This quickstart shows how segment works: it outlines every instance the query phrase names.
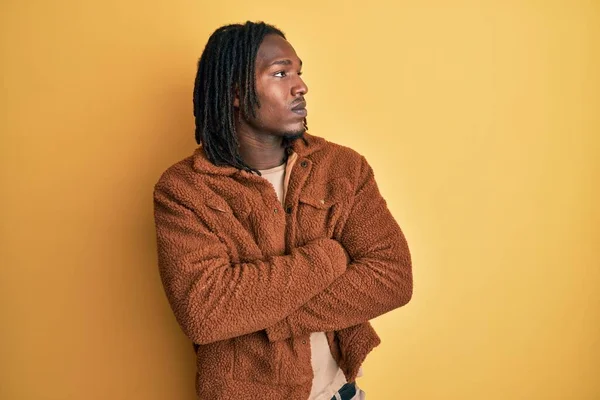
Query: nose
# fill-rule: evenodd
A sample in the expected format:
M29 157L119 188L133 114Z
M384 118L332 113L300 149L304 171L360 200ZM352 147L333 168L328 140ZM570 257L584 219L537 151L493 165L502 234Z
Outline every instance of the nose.
M299 75L297 75L291 92L294 97L302 96L306 95L308 91L308 87L307 86Z

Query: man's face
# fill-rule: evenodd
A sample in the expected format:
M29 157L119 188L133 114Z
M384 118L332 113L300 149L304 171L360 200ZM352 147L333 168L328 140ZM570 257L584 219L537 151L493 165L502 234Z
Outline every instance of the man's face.
M256 90L260 105L256 112L256 117L247 122L251 126L265 133L287 137L299 136L306 130L304 121L307 113L304 97L308 89L300 76L302 63L292 46L284 39L278 35L270 34L265 37L258 50L255 68Z

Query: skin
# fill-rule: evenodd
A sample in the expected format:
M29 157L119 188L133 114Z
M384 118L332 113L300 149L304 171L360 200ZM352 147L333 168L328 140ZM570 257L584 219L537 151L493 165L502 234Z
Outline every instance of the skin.
M298 137L305 133L304 119L306 115L304 95L309 91L301 76L302 63L291 44L278 35L271 34L266 36L260 46L257 54L255 67L256 89L260 105L256 112L256 118L246 119L239 110L239 98L234 99L234 105L236 112L236 129L240 146L240 155L248 165L259 170L273 168L282 164L284 157L284 149L281 144L284 137Z

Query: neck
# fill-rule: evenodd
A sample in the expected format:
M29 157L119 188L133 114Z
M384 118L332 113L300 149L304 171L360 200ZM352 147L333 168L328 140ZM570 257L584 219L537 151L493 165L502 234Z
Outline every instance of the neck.
M285 150L282 146L282 137L271 134L258 131L247 126L238 126L237 129L240 155L246 164L255 169L262 170L273 168L280 165L284 162L285 154Z

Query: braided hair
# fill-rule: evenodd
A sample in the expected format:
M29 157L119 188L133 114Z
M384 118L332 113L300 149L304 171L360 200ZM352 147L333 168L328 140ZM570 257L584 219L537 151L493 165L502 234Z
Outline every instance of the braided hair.
M255 62L259 47L266 35L275 33L285 39L284 33L275 27L262 22L254 23L249 21L244 24L233 24L220 27L211 35L199 61L193 96L196 142L202 145L209 160L216 165L228 165L245 171L261 173L246 164L239 155L234 115L234 105L235 88L239 92L240 110L244 118L256 117L256 110L260 105L255 86ZM289 148L295 139L284 138L282 145Z

